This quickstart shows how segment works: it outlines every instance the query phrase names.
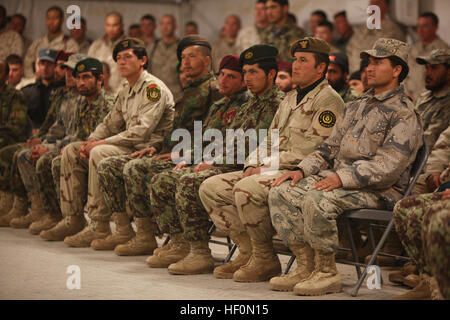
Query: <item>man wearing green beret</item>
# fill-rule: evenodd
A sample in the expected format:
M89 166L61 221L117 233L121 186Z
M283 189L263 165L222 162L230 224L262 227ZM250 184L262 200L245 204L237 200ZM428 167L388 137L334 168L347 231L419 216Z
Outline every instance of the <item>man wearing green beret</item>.
M295 42L291 47L291 55L294 59L292 70L293 80L297 85L296 89L289 92L281 103L269 128L268 145L272 143L273 130L277 129L279 137L279 153L251 163L252 156L256 156L265 145L261 145L247 158L243 170L217 176L205 180L201 186L199 191L202 202L217 228L230 234L233 240L247 257L239 257L234 261L216 269L214 273L216 277L229 278L239 282L253 282L266 281L282 272L280 262L274 251L272 239L275 233L271 224L267 201L267 196L272 184L292 169L330 135L343 110L344 104L341 98L331 87L325 78L328 62L329 46L323 40L312 38L305 38ZM251 59L251 51L243 56ZM290 248L298 252L299 248Z
M419 115L415 112L411 100L406 96L403 87L398 84L403 81L408 73L407 59L409 47L406 43L393 39L382 38L375 43L373 49L361 52L361 58L368 58L370 62L367 70L370 89L358 99L347 104L342 119L338 121L330 136L311 153L295 166L294 170L282 177L269 192L268 199L272 223L282 240L291 248L297 248L294 252L300 267L288 275L275 278L270 281L272 289L284 289L275 287L282 281L290 286L285 286L284 290L293 290L296 295L323 295L329 293L339 293L342 289L342 280L335 263L335 251L338 247L338 232L336 224L337 217L345 211L366 208L391 210L406 190L410 176L411 167L422 144L423 133Z
M62 218L59 202L59 187L61 155L63 148L70 143L76 141L83 141L87 139L90 134L111 110L114 100L112 96L108 96L102 88L103 75L102 64L99 60L83 55L80 60L75 60L73 64L70 58L67 64L67 72L71 74L75 79L78 95L74 114L69 117L70 113L61 112L62 121L65 125L64 136L56 139L56 145L54 150L42 156L36 163L36 174L40 188L40 197L42 201L45 212L41 219L31 224L29 229L32 234L39 234L41 231L53 228ZM56 232L49 232L41 236L45 239L53 241Z
M100 161L105 158L116 155L129 154L140 149L161 144L163 135L169 130L173 122L174 110L174 103L172 94L164 83L147 72L147 54L143 43L140 39L128 38L118 42L113 51L113 58L117 63L121 76L126 79L126 83L117 96L111 111L89 136L87 141L69 143L62 151L60 187L61 211L64 219L48 232L53 234L55 240L64 240L67 245L77 247L89 247L93 240L107 237L111 232L109 224L110 215L104 203L103 197L98 185L97 167ZM83 213L86 200L88 205L88 214L91 220L88 226L84 227L86 222ZM76 72L82 72L88 67L84 64L79 64L76 68Z
M135 152L130 152L105 159L97 166L101 190L108 206L105 210L105 216L108 217L113 214L117 232L106 238L91 242L91 247L97 250L113 250L121 243L120 249L114 251L119 255L136 255L151 254L157 245L154 233L156 229L148 203L148 193L143 187L144 181L149 180L154 172L176 166L171 160L172 156L172 148L177 142L171 140L172 131L181 128L186 129L192 133L194 129L194 121L202 121L207 114L209 106L217 99L216 81L210 71L211 57L211 46L207 40L197 35L186 37L181 40L177 48L177 56L191 80L188 87L184 91L182 99L178 102L175 108L174 122L159 136L158 143L148 143ZM136 224L137 232L135 235L125 211L127 202ZM155 91L150 87L149 95L151 98ZM107 174L111 179L103 179Z
M196 163L195 167L178 170L182 166L178 165L175 172L166 171L154 176L150 183L150 198L151 206L161 229L169 230L172 238L184 238L187 242L188 246L184 254L175 254L175 249L155 254L146 261L152 267L167 267L170 274L188 274L211 273L214 268L214 262L208 244L209 237L208 232L210 224L208 214L204 209L198 195L200 186L203 181L212 176L220 175L242 169L243 164L236 161L241 154L243 159L250 153L248 149L240 150L238 140L244 139L235 131L240 130L248 134L253 129L257 133L253 138L261 140L260 130L267 130L285 94L275 84L277 69L276 57L279 51L274 47L265 45L255 45L242 52L239 59L235 59L236 69L242 69L244 81L252 95L249 101L223 113L215 116L223 117L227 124L222 129L226 154L220 156L221 163L211 163L213 159L203 159L203 163ZM226 130L232 130L236 133L232 141L225 137ZM242 251L246 257L250 248L241 246ZM220 80L223 85L224 67L220 73ZM229 154L234 155L228 161ZM237 241L233 234L233 240Z

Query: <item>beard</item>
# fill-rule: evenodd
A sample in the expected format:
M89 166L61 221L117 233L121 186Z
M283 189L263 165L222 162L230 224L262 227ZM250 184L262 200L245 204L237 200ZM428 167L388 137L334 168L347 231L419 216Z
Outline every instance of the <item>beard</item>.
M428 90L435 92L440 90L445 86L447 82L446 80L446 76L441 78L440 78L433 84L426 84L425 87ZM430 78L426 78L426 82L432 79Z
M345 87L346 83L344 80L345 79L341 79L337 81L332 83L330 82L331 87L336 91L338 92L342 90Z

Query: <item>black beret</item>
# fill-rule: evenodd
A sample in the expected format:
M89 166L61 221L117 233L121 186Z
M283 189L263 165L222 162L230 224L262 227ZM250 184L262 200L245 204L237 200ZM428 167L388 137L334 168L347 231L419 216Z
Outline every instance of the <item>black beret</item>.
M205 38L198 35L190 35L183 38L178 45L177 50L177 56L179 61L181 61L181 55L183 50L191 46L195 46L195 45L199 46L203 46L208 48L212 51L212 47L209 41Z
M118 43L114 48L113 53L113 57L114 61L117 61L117 54L122 51L132 48L145 48L145 44L142 40L135 38L126 38Z
M90 57L87 58L82 60L77 63L74 68L72 72L73 76L75 76L76 77L79 72L82 73L82 72L93 71L99 71L103 73L103 66L101 62L97 59Z
M262 61L271 60L276 63L276 59L278 54L278 50L275 46L258 44L251 47L247 49L242 52L239 59L239 63L241 68L246 64L254 64Z

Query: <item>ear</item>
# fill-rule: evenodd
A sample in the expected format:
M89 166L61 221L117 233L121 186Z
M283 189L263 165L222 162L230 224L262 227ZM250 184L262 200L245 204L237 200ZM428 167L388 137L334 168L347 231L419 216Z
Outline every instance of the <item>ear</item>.
M142 59L141 67L145 67L144 66L146 63L148 59L147 56L143 56Z
M324 74L325 68L326 68L326 64L325 62L321 62L321 64L320 62L316 68L318 73L320 74ZM325 75L326 77L326 74Z
M275 80L277 73L275 69L271 69L268 74L268 78L272 83Z
M394 67L393 70L393 76L397 78L398 79L402 71L402 66L398 65Z
M210 56L205 56L205 60L204 60L206 64L206 66L210 66L211 64L212 59L211 58Z
M100 74L98 78L98 82L99 80L102 84L104 80L104 75L102 74Z

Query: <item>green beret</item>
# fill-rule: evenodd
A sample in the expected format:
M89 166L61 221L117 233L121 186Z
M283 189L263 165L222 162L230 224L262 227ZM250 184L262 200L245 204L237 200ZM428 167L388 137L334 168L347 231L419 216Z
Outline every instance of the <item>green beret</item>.
M207 39L202 37L198 35L191 35L184 37L180 42L177 47L177 53L178 61L181 61L181 55L183 50L191 46L203 46L208 48L212 51L212 47L210 43Z
M278 50L275 46L258 44L251 47L243 51L240 55L239 60L239 64L241 68L246 64L254 64L262 61L269 60L273 60L276 64L276 59L278 54Z
M97 59L89 57L87 58L82 60L77 63L72 71L72 75L76 77L78 73L80 73L90 71L99 71L103 74L103 66L101 62Z
M114 48L113 53L113 57L114 61L117 61L117 54L122 51L133 48L145 48L145 44L142 40L135 38L126 38L118 43Z
M294 41L291 45L291 48L290 53L294 58L295 52L307 52L323 54L328 56L330 52L330 47L327 42L321 39L310 37L306 37L299 40Z

